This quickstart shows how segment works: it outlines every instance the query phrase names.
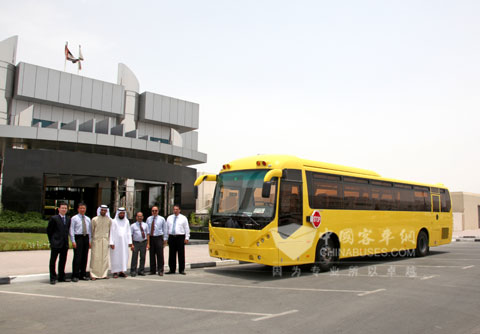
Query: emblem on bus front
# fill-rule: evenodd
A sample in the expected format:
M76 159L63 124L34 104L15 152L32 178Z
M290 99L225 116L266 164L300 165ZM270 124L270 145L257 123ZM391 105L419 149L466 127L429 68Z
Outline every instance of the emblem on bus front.
M319 211L315 210L310 217L310 221L312 224L314 228L318 228L320 226L321 222L321 215Z
M235 240L233 236L232 235L229 239L230 243L233 244Z

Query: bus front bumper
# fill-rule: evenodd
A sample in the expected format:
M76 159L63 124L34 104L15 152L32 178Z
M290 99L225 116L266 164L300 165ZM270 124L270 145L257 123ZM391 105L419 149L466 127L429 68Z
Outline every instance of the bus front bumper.
M218 258L238 260L239 261L257 263L272 266L279 266L278 248L269 248L259 247L255 248L251 247L237 247L225 245L214 243L211 240L209 243L209 252L210 256Z

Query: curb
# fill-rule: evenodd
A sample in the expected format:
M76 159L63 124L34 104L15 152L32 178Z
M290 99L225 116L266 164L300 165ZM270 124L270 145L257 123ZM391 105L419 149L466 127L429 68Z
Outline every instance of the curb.
M16 276L0 277L0 285L15 284L19 283L36 282L49 282L50 276L48 272L43 274L20 275ZM212 267L220 267L234 265L242 264L243 262L235 260L221 260L217 261L205 262L186 264L184 269L196 269ZM71 273L66 273L66 278L71 279ZM149 267L145 267L145 272L149 272ZM168 271L168 264L164 266Z
M453 239L457 242L480 242L480 238L471 236L473 237L467 236L469 237L457 237Z

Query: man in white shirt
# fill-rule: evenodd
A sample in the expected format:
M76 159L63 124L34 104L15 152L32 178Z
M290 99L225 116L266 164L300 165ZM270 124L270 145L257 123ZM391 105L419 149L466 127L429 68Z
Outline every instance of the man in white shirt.
M167 219L168 242L169 248L169 265L170 271L166 274L174 274L176 270L176 257L178 253L179 271L180 274L185 275L185 244L188 244L190 235L190 232L188 220L184 215L180 214L181 210L179 205L175 205L173 209L175 214L170 215Z
M86 273L86 269L88 260L88 252L91 246L91 221L89 217L85 216L86 208L85 203L79 203L77 209L78 214L71 218L71 222L69 234L72 242L72 246L74 250L74 255L72 263L72 282L78 282L78 280L90 280Z
M167 238L166 223L164 218L158 215L159 209L156 205L151 208L152 216L148 217L146 221L148 229L148 236L147 247L150 251L150 275L155 275L157 271L159 276L163 276L164 270L164 248L167 242Z
M145 276L144 269L146 252L147 248L148 226L143 220L144 217L142 212L137 212L136 217L136 222L131 225L131 229L133 244L131 248L132 252L131 265L130 273L133 278L137 275L137 268L138 256L140 253L140 265L138 271L138 275Z

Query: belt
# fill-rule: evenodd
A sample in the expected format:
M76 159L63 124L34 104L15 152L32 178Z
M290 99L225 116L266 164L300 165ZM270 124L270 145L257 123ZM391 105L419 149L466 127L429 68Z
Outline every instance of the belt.
M85 235L81 234L75 234L75 237L82 237ZM85 236L85 237L89 237L89 236L88 232Z
M145 242L148 240L146 239L144 240L139 241L135 240L132 241L139 243Z
M150 236L153 238L163 237L163 234L156 236Z

